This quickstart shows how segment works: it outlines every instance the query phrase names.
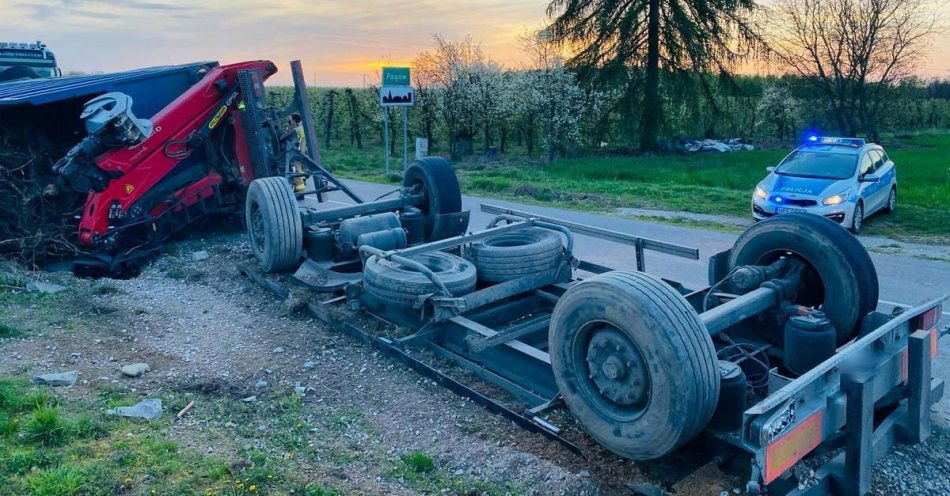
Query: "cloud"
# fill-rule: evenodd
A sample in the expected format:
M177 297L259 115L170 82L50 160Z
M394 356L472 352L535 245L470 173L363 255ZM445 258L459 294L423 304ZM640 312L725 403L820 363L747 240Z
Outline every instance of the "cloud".
M517 60L519 56L514 39L524 26L537 26L543 18L547 0L415 0L276 0L268 2L249 0L206 0L199 2L180 0L131 1L83 0L37 0L31 2L0 0L0 31L7 37L30 40L41 39L49 45L66 70L103 71L212 59L227 63L244 59L269 58L284 67L289 59L302 58L309 74L316 70L320 84L361 84L363 74L372 75L383 61L408 63L416 53L431 48L431 36L437 32L455 40L472 34L497 60ZM290 82L289 73L276 76L279 81Z
M199 2L192 0L0 0L0 34L8 39L45 41L56 54L64 70L109 71L213 59L225 63L262 58L274 60L282 70L274 79L287 84L291 80L285 64L296 57L303 61L308 75L317 72L318 84L361 85L363 75L373 77L382 63L407 63L419 52L432 48L432 34L439 33L452 40L472 35L495 60L515 66L523 59L515 38L527 28L538 28L546 19L545 10L550 0L204 0ZM929 65L936 72L946 66L948 49Z

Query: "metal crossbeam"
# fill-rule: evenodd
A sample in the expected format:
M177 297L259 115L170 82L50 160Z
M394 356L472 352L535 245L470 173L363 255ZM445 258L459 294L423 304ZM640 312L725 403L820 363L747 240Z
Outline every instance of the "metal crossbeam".
M547 328L551 319L551 314L541 314L525 321L510 326L498 332L495 336L486 338L478 338L473 336L468 340L469 348L474 353L478 353L487 349Z
M513 349L547 364L551 363L549 353L545 352L518 340L513 340L503 343L507 346ZM464 317L460 316L456 316L448 320L454 323L486 337L493 337L499 334L497 331Z

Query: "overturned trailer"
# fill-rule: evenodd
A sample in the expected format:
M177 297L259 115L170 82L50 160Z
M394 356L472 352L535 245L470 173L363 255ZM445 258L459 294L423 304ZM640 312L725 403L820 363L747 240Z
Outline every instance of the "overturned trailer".
M246 208L251 246L260 266L243 268L244 272L282 297L293 283L328 295L310 302L311 312L335 328L378 347L449 388L577 450L549 419L553 409L566 408L586 432L609 450L633 460L651 460L672 453L703 432L724 446L747 454L748 494L868 494L871 466L896 442L920 443L930 435L930 406L942 397L944 384L930 375L944 297L890 314L877 312L878 280L870 257L855 237L827 219L799 214L777 216L748 228L729 251L710 257L709 288L693 289L645 273L645 251L698 259L697 249L489 205L480 208L496 217L483 229L470 232L453 167L441 158L426 158L410 164L402 187L391 198L328 208L322 197L292 194L292 178L270 177L252 182ZM628 249L636 259L637 271L621 271L588 261L574 251L574 235L590 236L616 245L618 258ZM417 349L425 349L509 393L511 398L491 397L420 358ZM817 483L800 489L790 468L813 452L844 447L817 472ZM398 337L378 335L354 325L351 312L370 314L404 330Z

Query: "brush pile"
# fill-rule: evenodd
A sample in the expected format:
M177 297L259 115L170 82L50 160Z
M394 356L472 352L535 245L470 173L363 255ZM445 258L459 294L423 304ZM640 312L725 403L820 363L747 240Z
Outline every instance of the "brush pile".
M28 266L34 266L47 260L76 253L76 248L72 241L75 223L72 219L82 204L83 196L73 193L61 192L52 173L52 164L65 154L64 146L40 134L35 134L25 130L6 127L0 121L0 256L13 259Z

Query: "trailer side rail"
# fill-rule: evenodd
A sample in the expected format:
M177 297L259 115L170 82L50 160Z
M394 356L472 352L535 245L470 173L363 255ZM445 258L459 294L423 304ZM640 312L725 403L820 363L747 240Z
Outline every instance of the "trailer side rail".
M539 215L532 213L515 210L489 204L481 204L481 211L487 213L498 215L509 215L541 221L565 227L575 233L631 246L636 249L636 258L637 270L641 271L645 270L644 251L648 250L694 260L699 260L699 250L691 247L637 236L612 230L599 228L587 225Z

